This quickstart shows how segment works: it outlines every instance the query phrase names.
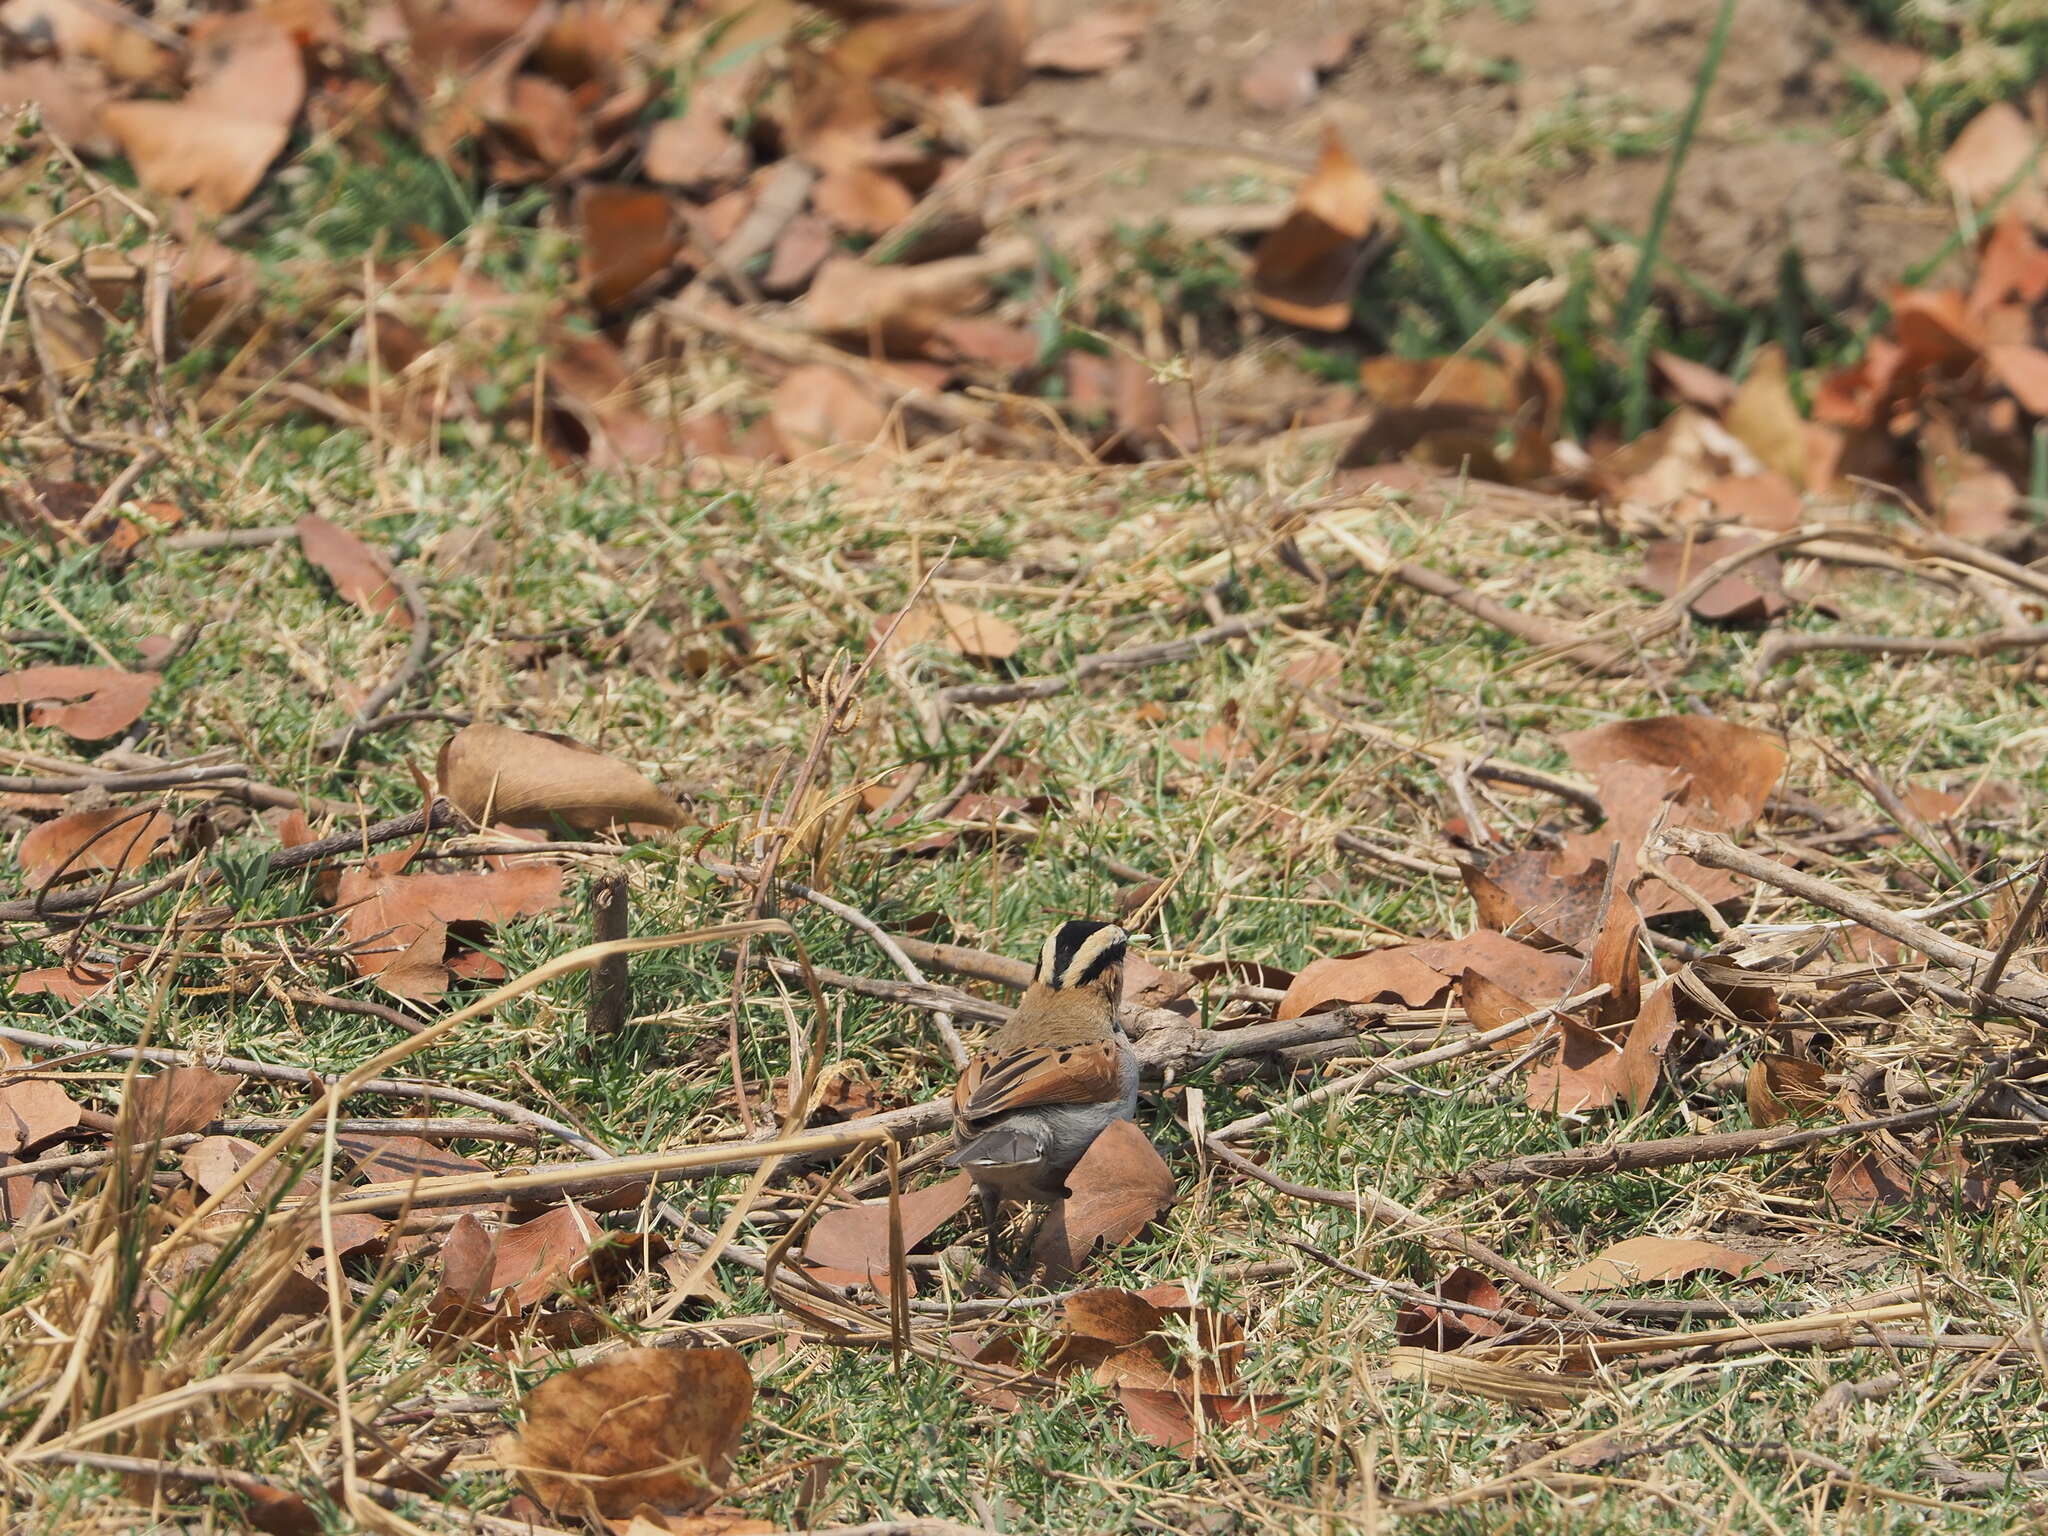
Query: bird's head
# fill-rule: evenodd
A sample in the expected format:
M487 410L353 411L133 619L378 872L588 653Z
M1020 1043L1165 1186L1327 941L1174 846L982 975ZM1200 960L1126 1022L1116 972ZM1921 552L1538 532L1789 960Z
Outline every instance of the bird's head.
M1035 980L1055 991L1097 988L1114 994L1132 935L1113 923L1075 919L1064 924L1045 939Z

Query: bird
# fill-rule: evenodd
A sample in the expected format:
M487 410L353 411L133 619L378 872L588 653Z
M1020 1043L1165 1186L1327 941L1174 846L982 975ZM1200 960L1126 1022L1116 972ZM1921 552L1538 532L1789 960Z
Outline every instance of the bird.
M942 1162L967 1173L975 1185L987 1238L987 1272L1003 1272L998 1235L1005 1203L1049 1204L1069 1194L1064 1180L1102 1131L1119 1119L1135 1118L1139 1066L1118 1014L1124 961L1132 935L1110 922L1067 921L1045 939L1035 975L1015 1012L968 1062L953 1094L955 1148Z

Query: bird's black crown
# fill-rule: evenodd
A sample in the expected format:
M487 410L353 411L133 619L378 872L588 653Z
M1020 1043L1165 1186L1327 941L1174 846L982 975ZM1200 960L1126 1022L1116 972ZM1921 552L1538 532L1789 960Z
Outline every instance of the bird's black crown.
M1095 981L1124 960L1129 936L1122 928L1110 923L1077 919L1064 924L1045 941L1037 980L1057 989L1075 988Z

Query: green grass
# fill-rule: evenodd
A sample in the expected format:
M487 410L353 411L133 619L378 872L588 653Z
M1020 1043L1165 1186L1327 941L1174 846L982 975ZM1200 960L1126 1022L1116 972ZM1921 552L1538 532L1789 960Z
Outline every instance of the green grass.
M1556 734L1613 716L1701 707L1789 732L1795 788L1849 806L1816 743L1920 774L1984 766L2042 788L2037 753L2008 743L2040 716L2040 688L1999 666L1810 658L1758 684L1747 635L1697 629L1657 683L1594 684L1437 605L1335 565L1326 606L1296 626L1346 649L1339 705L1306 709L1278 674L1309 636L1277 633L1034 704L964 712L928 738L908 700L987 671L937 653L870 680L860 724L833 751L830 790L922 762L925 804L982 752L1010 708L1032 721L986 789L1051 794L1055 807L1029 841L898 856L926 828L855 826L820 881L887 927L1027 956L1051 922L1114 909L1121 883L1105 860L1182 878L1152 927L1166 956L1230 954L1288 967L1401 935L1464 931L1471 909L1455 885L1386 873L1329 849L1335 826L1386 830L1433 857L1446 789L1431 769L1341 730L1344 717L1557 768ZM1246 1282L1234 1267L1296 1255L1281 1239L1303 1240L1381 1276L1431 1283L1444 1265L1413 1240L1224 1176L1198 1177L1180 1088L1147 1094L1141 1117L1179 1177L1182 1203L1158 1230L1098 1263L1092 1281L1138 1286L1177 1278L1247 1320L1251 1385L1297 1402L1275 1439L1219 1438L1198 1468L1134 1439L1100 1390L1081 1382L1009 1416L975 1405L946 1367L809 1342L766 1364L740 1476L829 1450L817 1522L916 1512L1023 1532L1179 1528L1226 1516L1234 1529L1365 1528L1368 1464L1390 1498L1426 1499L1503 1474L1521 1457L1613 1429L1660 1447L1564 1484L1413 1518L1406 1529L1457 1532L1523 1527L1692 1532L1709 1509L1730 1529L1909 1530L1928 1512L1835 1487L1756 1448L1786 1443L1834 1459L1870 1485L1930 1495L1922 1449L1973 1467L2032 1466L2046 1450L2029 1369L1976 1371L1970 1355L1909 1355L1905 1386L1824 1429L1804 1417L1826 1385L1896 1368L1875 1349L1743 1361L1604 1389L1570 1412L1519 1409L1373 1377L1392 1340L1392 1306L1308 1263L1291 1277ZM995 490L967 478L917 482L885 497L776 480L707 492L555 475L513 456L373 464L360 438L277 436L180 452L151 485L209 527L277 522L316 506L395 548L429 582L437 665L402 702L568 732L640 763L678 790L700 825L629 853L634 932L677 932L730 917L737 898L691 862L695 846L722 856L813 719L799 682L836 649L857 651L910 589L908 570L958 540L949 595L1000 612L1025 633L1018 670L1061 672L1077 654L1199 628L1184 571L1218 547L1213 509L1154 477L1095 482L1021 469ZM1706 1230L1878 1250L1874 1269L1827 1262L1774 1282L1655 1287L1812 1306L1924 1275L1940 1312L1990 1332L2020 1324L2048 1234L2036 1199L1983 1215L1938 1209L1840 1230L1817 1207L1818 1164L1800 1159L1603 1178L1444 1199L1436 1180L1469 1164L1596 1137L1683 1134L1690 1124L1668 1089L1639 1120L1564 1125L1465 1063L1421 1074L1421 1089L1289 1117L1262 1144L1283 1176L1343 1188L1361 1179L1551 1275L1628 1235ZM94 661L56 606L115 655L197 619L201 637L167 672L142 747L169 756L229 745L269 779L394 815L413 807L444 725L378 733L338 765L312 749L347 713L342 693L395 665L399 641L335 599L289 544L227 553L144 552L117 582L90 555L12 560L0 585L0 628L70 636L9 647L0 664ZM730 974L712 948L637 959L629 1030L601 1044L585 1037L579 980L548 986L434 1046L419 1071L569 1118L619 1153L702 1141L732 1124L722 1040ZM327 1070L363 1059L396 1037L380 1023L218 988L319 929L198 934L143 987L69 1015L42 999L10 1002L11 1020L111 1043L147 1039ZM511 1491L475 1454L551 1364L543 1347L430 1361L416 1330L432 1252L349 1263L356 1399L478 1396L506 1406L431 1427L466 1448L450 1479L457 1499L492 1509ZM1545 613L1635 609L1634 552L1519 522L1390 505L1361 531ZM179 1419L161 1449L314 1488L329 1419L279 1401L225 1422ZM919 1015L834 993L831 1060L856 1064L891 1105L930 1098L948 1074ZM1865 574L1836 587L1845 625L1939 631L1971 625L1929 593ZM15 1492L46 1530L121 1492L110 1473L26 1469ZM743 1065L756 1092L789 1066L781 989L757 975L742 1010ZM495 931L488 946L515 975L583 940L581 875L560 915ZM744 590L759 658L742 666L700 629L722 615L693 568L715 553ZM1190 767L1167 743L1213 725L1233 707L1265 772ZM796 903L786 908L818 964L885 976L885 960L839 923ZM1276 562L1246 560L1236 601L1247 609L1311 602L1316 591ZM1286 1084L1199 1077L1212 1127L1278 1102ZM245 878L237 916L275 918L319 909L310 882ZM1943 1529L2008 1530L2030 1506L2022 1488L1946 1508ZM442 536L468 526L498 539L496 566L470 575L433 563ZM42 1297L61 1275L54 1252L6 1268L0 1313ZM690 1305L685 1321L773 1310L748 1273L726 1266L724 1302ZM0 1361L0 1422L17 1432L36 1401L23 1352ZM603 1303L621 1337L665 1291L657 1273ZM794 1481L740 1495L747 1512L790 1524L803 1518ZM676 1203L715 1225L737 1185L681 1185ZM135 1343L184 1370L220 1370L224 1340L193 1361L187 1345ZM48 963L45 945L17 926L0 952L7 969ZM292 1112L296 1095L252 1084L233 1112ZM269 834L248 825L213 855L246 868ZM277 1355L325 1382L320 1330ZM348 988L346 969L316 956L297 963L317 985ZM1697 1102L1724 1129L1745 1124L1740 1099ZM2034 813L1987 844L2035 848ZM518 647L536 633L561 637L537 663ZM2031 1189L2024 1157L1986 1159ZM1897 849L1868 868L1932 867ZM63 750L33 728L6 745ZM75 1089L105 1107L116 1083ZM1301 738L1338 725L1325 754Z

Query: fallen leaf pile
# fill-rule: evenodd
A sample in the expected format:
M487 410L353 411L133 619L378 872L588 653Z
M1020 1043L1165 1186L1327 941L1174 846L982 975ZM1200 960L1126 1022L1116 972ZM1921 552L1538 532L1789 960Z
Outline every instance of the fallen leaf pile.
M1137 1292L1109 1289L1079 1291L1062 1301L1059 1326L1035 1372L1023 1372L1020 1334L999 1334L977 1345L973 1362L996 1373L979 1379L976 1393L997 1407L1012 1408L1051 1381L1082 1375L1113 1392L1134 1433L1156 1446L1191 1456L1207 1437L1240 1425L1253 1437L1271 1433L1286 1413L1283 1397L1245 1391L1240 1381L1246 1348L1244 1326L1231 1315L1192 1303L1184 1287L1174 1284Z

